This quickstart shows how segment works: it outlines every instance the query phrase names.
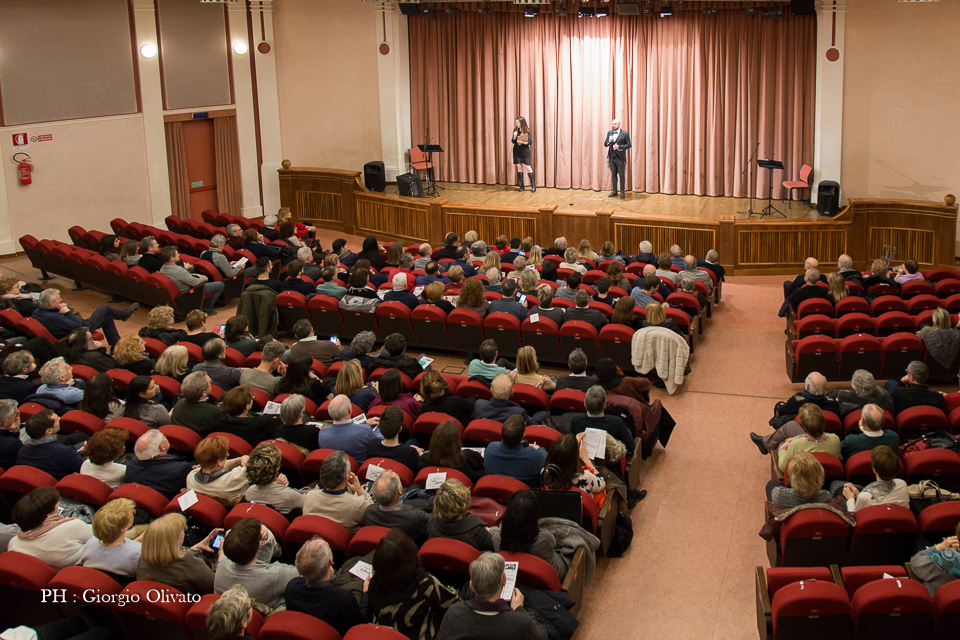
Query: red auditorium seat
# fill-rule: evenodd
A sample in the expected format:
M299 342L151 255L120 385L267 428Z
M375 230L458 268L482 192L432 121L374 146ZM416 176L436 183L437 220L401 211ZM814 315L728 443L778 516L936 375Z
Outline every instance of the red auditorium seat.
M470 380L466 380L457 387L456 395L469 398L474 396L480 399L490 400L493 397L489 387L479 382Z
M939 280L933 286L933 292L938 298L945 299L960 293L960 280L953 278Z
M784 567L838 565L846 564L848 533L848 525L841 518L830 512L819 508L796 512L781 523L780 536L780 557L778 562L771 558L771 565Z
M916 315L925 310L930 310L935 309L941 306L940 300L935 296L931 294L927 294L923 295L919 295L907 301L906 300L907 312L911 315Z
M530 415L545 410L549 403L549 398L545 392L536 386L525 384L514 384L513 391L510 400L523 406Z
M956 492L960 491L960 456L955 452L943 449L930 449L914 453L905 458L904 464L905 480L909 485L924 479L934 480L941 488Z
M108 484L92 476L73 473L62 478L55 486L63 497L73 500L98 508L109 502L111 494L113 490Z
M950 428L947 417L941 409L928 406L916 406L904 410L898 414L897 419L898 431L902 442L906 442L925 435L929 430L946 429Z
M319 294L314 296L308 301L307 306L309 317L317 335L324 337L346 335L339 308L339 301L331 296Z
M405 636L392 628L373 624L363 624L351 628L344 637L343 640L405 640Z
M923 272L924 279L929 282L939 282L944 280L957 279L956 273L950 269L943 267L935 267Z
M954 535L960 520L960 502L954 501L948 501L928 506L921 511L917 519L919 530L919 538L926 540L931 544L939 542L944 538Z
M492 499L502 505L505 505L512 495L517 491L528 489L527 485L520 481L507 476L493 475L486 475L479 479L473 489L472 495L479 498L483 497Z
M149 431L150 427L141 421L130 418L119 417L112 420L109 424L109 428L117 429L121 429L129 433L128 439L132 442Z
M129 370L116 368L118 369L109 369L106 373L111 380L114 389L120 391L125 391L130 382L137 376Z
M771 603L777 592L785 586L801 582L815 582L833 583L833 577L829 568L825 567L795 568L770 568L765 570L761 567L755 567L755 587L758 621L758 629L761 638L773 638Z
M224 528L230 528L240 520L245 518L252 517L258 520L272 532L278 541L284 540L285 533L290 523L285 517L275 510L265 505L246 503L241 503L231 509L224 519Z
M836 321L832 318L819 314L813 314L797 320L793 324L795 337L799 340L812 335L823 335L831 337L836 333Z
M279 611L269 616L259 632L259 640L340 640L341 636L333 627L315 617L304 613L289 611Z
M57 480L51 475L39 469L24 465L15 465L6 470L0 477L0 492L11 509L20 497L40 487L47 486L55 486Z
M573 389L562 389L554 392L550 399L548 409L553 414L559 414L567 412L585 412L585 392Z
M874 326L876 335L879 339L885 337L902 332L913 332L915 324L913 317L902 311L887 311L874 318Z
M530 318L525 319L520 327L522 338L522 345L531 346L536 350L538 360L544 362L562 362L564 358L559 349L559 329L555 322L548 318L538 316L538 322L532 322Z
M569 321L562 324L559 331L561 353L569 353L578 348L582 349L586 355L589 364L594 364L598 358L598 332L596 328L586 322L578 321Z
M957 293L942 299L942 305L949 313L954 314L960 313L960 293ZM960 285L960 279L956 282Z
M820 463L824 470L825 477L824 482L824 486L829 486L830 482L834 480L843 480L845 476L843 465L839 458L831 454L823 452L816 452L812 454ZM783 479L784 486L789 486L789 470L792 459L787 461Z
M484 341L483 319L478 313L465 309L456 309L448 314L446 324L451 348L477 354L480 344Z
M881 367L881 344L873 335L856 334L846 336L838 341L838 368L837 379L842 380L848 380L852 378L853 373L859 369L864 369L879 379Z
M880 295L870 303L871 315L876 317L883 313L890 311L896 311L907 312L907 307L905 301L897 295Z
M334 453L334 450L321 448L311 452L304 461L302 469L304 473L306 482L318 479L323 462L330 454ZM358 473L360 468L359 463L349 455L347 455L351 468L352 473Z
M955 580L938 589L934 597L934 613L936 625L936 631L935 640L951 640L960 637L960 580Z
M34 556L12 551L0 552L0 593L3 609L7 615L3 621L5 626L12 623L10 612L15 612L15 619L18 624L34 626L51 621L51 615L56 615L55 611L51 613L51 604L41 602L38 592L47 587L58 573L54 568Z
M346 528L330 519L317 515L301 515L293 520L285 531L283 539L285 548L289 555L295 555L296 550L315 536L319 536L328 542L332 550L347 553L352 535Z
M862 486L864 486L876 480L875 474L872 469L871 462L871 451L864 451L853 455L846 460L844 464L844 474L847 481ZM899 477L903 477L903 466L900 462L900 468L897 475Z
M379 526L366 526L360 528L353 536L350 542L349 551L350 555L366 555L377 548L381 540L390 532L390 528Z
M411 310L407 305L400 302L392 301L385 301L380 304L376 310L377 322L380 329L380 335L385 336L395 333L400 333L404 337L408 344L414 343L414 334L411 321Z
M412 433L420 433L430 435L438 426L449 419L456 423L460 431L461 437L463 436L464 428L460 422L447 414L435 412L428 412L420 415L415 421L412 429Z
M778 590L771 603L773 639L797 639L816 638L820 640L848 640L849 633L851 605L845 590L838 585L828 582L814 581L792 583Z
M834 378L837 368L837 344L831 337L814 335L800 340L788 341L786 345L787 353L787 371L793 382L803 382L810 373L816 371L821 373L829 379Z
M473 483L466 475L459 471L454 469L437 467L426 467L419 470L414 483L423 486L424 486L427 480L428 475L435 473L446 473L446 480L452 480L454 479L459 481L467 487L472 489Z
M283 291L275 299L279 320L279 326L283 331L292 332L294 323L302 319L309 319L309 315L306 307L306 299L304 295L293 291Z
M61 417L60 422L60 429L65 433L72 433L79 432L91 436L95 433L105 428L106 424L103 420L89 413L82 411L75 410L68 412Z
M121 485L110 494L109 500L120 498L127 498L133 500L139 508L144 510L151 516L155 518L163 514L168 504L168 500L159 492L147 486L135 483L126 483Z
M553 444L562 434L553 428L541 425L526 426L524 437L528 442L536 444L541 447L549 449Z
M515 357L519 349L523 344L521 338L521 320L509 314L496 312L488 314L483 320L484 338L496 340L500 357Z
M911 555L918 530L917 522L909 508L893 505L880 504L866 507L857 511L857 524L851 531L850 565L868 565L901 564L908 561Z
M907 366L911 361L924 359L926 351L923 341L913 333L904 332L891 335L882 339L881 344L881 355L882 359L880 379L899 379L903 376Z
M838 301L834 306L835 315L838 319L844 315L851 313L857 313L870 314L870 305L862 298L852 295L850 295Z
M432 348L443 349L449 348L450 344L447 329L447 317L444 311L433 305L419 305L409 314L409 320L415 343Z
M479 551L473 547L458 540L439 538L433 538L428 540L421 546L418 555L424 567L433 572L438 572L442 575L447 576L454 575L469 579L469 564L481 556Z
M876 580L864 585L858 589L852 600L852 616L854 623L854 639L859 640L899 640L903 638L914 640L927 640L933 637L933 602L925 586L912 580L899 578Z
M415 476L414 472L403 464L395 460L384 458L369 458L360 467L357 476L364 480L373 480L366 475L371 464L386 470L394 471L399 477L403 487L409 487L415 483Z
M616 324L607 324L600 329L597 340L600 358L611 358L623 370L632 369L631 350L632 339L635 331L626 325Z
M501 440L501 435L502 423L493 420L481 419L475 419L470 422L466 428L463 435L464 441L476 442L484 445Z
M902 284L901 289L901 297L905 300L910 300L921 295L934 295L935 289L930 283L920 280L922 281L909 281Z
M863 334L874 335L874 319L864 313L848 313L842 317L838 318L835 325L835 337L839 339L856 334Z
M252 452L253 448L246 440L235 434L224 432L212 432L206 436L206 439L217 437L223 437L227 438L229 445L229 456L232 458L248 455Z
M840 573L843 586L847 592L848 596L852 599L858 589L866 584L883 578L883 574L885 573L896 578L908 578L907 572L902 565L873 565L871 566L850 566L841 568Z
M798 305L797 312L797 318L801 319L807 316L816 314L829 316L833 318L835 314L833 305L829 300L821 299L811 299L803 301Z
M213 528L221 528L228 513L227 508L212 498L201 494L197 494L198 501L183 512L185 514L190 516L201 525ZM178 500L179 496L175 496L167 505L164 509L165 513L180 513L181 509Z

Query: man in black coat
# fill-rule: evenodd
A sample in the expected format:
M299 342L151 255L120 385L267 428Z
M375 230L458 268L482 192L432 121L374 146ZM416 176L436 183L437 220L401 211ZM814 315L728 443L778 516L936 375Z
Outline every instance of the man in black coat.
M779 317L786 317L788 309L796 311L801 302L811 299L822 299L829 300L828 290L818 285L820 278L820 272L816 269L810 269L806 272L805 279L805 285L794 291L782 306L779 313Z
M805 389L775 407L775 415L785 420L795 418L803 404L811 403L817 405L822 411L830 411L839 414L839 403L835 400L829 398L826 394L827 378L818 372L811 372L805 380Z
M819 263L817 259L811 257L806 259L804 266L804 273L797 276L792 280L783 282L784 300L787 300L792 293L804 285L806 281L806 272L812 269L819 269ZM827 283L827 277L821 273L820 278L821 282Z
M18 351L8 356L3 363L3 376L0 376L0 398L14 400L20 403L27 397L35 393L40 384L29 379L29 375L37 368L33 355L28 351Z
M944 395L928 388L929 369L923 362L913 361L907 366L906 374L900 381L890 380L885 384L885 388L892 396L897 414L909 408L919 406L931 406L942 410L944 406Z
M617 197L617 181L618 175L620 182L620 198L625 199L625 176L626 150L631 149L631 143L629 133L621 129L619 119L613 119L611 128L604 140L604 145L607 149L607 157L612 176L612 191L609 197Z
M378 368L389 368L396 369L409 376L414 378L425 370L417 359L405 355L407 344L403 334L395 333L387 336L384 341L384 348L379 355L367 368L368 375Z

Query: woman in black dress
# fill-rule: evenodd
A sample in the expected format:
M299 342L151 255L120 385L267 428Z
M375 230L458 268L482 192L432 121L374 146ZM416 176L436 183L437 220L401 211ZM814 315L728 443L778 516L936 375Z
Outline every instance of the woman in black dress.
M524 173L528 174L530 179L531 193L536 191L534 175L531 165L531 155L530 146L532 143L532 135L524 117L520 116L515 120L515 128L512 135L513 151L513 162L516 168L518 177L519 191L524 191Z

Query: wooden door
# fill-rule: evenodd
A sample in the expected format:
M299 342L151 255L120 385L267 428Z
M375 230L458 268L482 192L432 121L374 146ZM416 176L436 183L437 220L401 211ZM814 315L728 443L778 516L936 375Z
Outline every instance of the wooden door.
M202 221L201 212L206 209L218 211L217 181L214 124L213 119L197 119L183 122L183 134L190 194L190 215L193 220Z

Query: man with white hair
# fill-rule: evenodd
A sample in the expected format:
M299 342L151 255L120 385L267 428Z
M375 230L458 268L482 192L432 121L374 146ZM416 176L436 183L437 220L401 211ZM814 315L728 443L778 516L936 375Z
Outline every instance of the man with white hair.
M698 259L696 266L708 269L714 273L717 278L717 282L723 281L725 274L725 268L719 264L719 253L714 249L710 249L707 253L704 259Z
M553 255L563 257L568 245L567 239L562 236L555 239L553 246L541 252L543 256Z
M792 293L804 285L806 281L806 272L812 269L819 271L819 263L817 259L809 256L805 261L804 266L804 273L797 276L792 280L784 281L783 285L784 297L786 301ZM821 274L818 281L827 283L827 279L825 275Z
M260 234L271 242L279 239L279 235L276 228L278 220L276 215L271 214L265 216L263 220L264 226L259 229Z
M39 385L30 379L30 374L36 370L36 364L33 354L25 350L12 353L3 361L2 371L3 375L0 378L0 398L11 399L17 402L22 402L24 398L35 393Z
M604 145L607 149L607 159L612 178L612 190L609 197L616 197L617 193L618 177L620 186L620 198L625 199L625 179L626 151L632 147L629 133L621 129L619 118L615 118L611 124L611 129L607 134L604 140Z
M691 273L685 271L680 273L679 276L680 285L677 290L678 291L692 296L696 298L702 308L709 304L709 299L696 289L695 285L697 280Z
M484 290L499 293L502 291L502 286L500 280L500 271L496 268L490 268L485 274L488 284L484 286Z
M396 472L389 470L382 473L373 484L372 497L375 504L371 505L364 511L363 526L381 526L393 529L398 529L416 541L425 540L427 533L427 524L431 518L425 512L402 503L401 498L403 491L401 480Z
M779 418L781 422L791 419L797 415L801 406L808 403L814 404L824 411L829 411L839 414L839 403L827 395L827 378L819 372L812 372L805 378L804 389L800 392L775 406L775 416Z
M302 511L304 515L319 515L327 518L344 527L352 533L356 533L362 525L364 512L374 501L362 487L355 473L351 472L351 466L346 453L340 449L328 455L321 468L318 488L310 491L306 494Z
M786 317L788 307L795 311L801 302L811 299L820 299L829 300L829 292L827 288L819 286L820 278L820 272L816 269L810 269L806 273L804 286L797 289L790 295L782 306L779 313L779 317Z
M37 389L36 394L53 396L66 405L77 405L84 397L84 385L82 381L76 381L73 376L72 367L64 361L63 357L57 357L44 364L40 371L40 377L43 384Z
M361 464L366 460L368 445L373 441L379 442L383 438L376 426L379 421L379 417L370 418L365 421L355 422L351 415L351 403L349 397L341 394L334 397L328 405L328 411L333 423L322 428L318 435L318 448L339 450L344 452Z
M885 416L883 410L875 404L867 404L861 410L861 415L858 425L860 431L848 435L841 443L841 456L844 461L858 453L865 451L870 451L879 446L889 446L894 452L899 449L899 438L897 432L892 430L884 430Z
M517 403L510 400L512 394L514 383L510 374L502 373L493 378L491 385L491 392L492 398L488 400L480 399L475 402L473 415L473 419L487 419L496 421L501 423L513 415L520 415L524 420L526 426L539 424L540 412L532 417L528 415L525 409Z
M127 461L125 482L142 484L156 490L168 498L172 498L186 486L186 478L193 468L190 464L177 456L169 454L170 444L166 437L158 429L151 429L138 438L134 446L135 457Z
M350 628L365 623L358 604L352 592L337 585L332 553L329 544L320 537L315 536L301 547L296 556L295 565L300 577L294 578L287 584L284 596L286 603L286 610L299 612L314 616L333 627L341 636L345 636Z
M506 583L505 560L501 555L487 551L469 565L470 589L475 593L475 597L464 602L457 602L446 613L437 633L437 638L469 638L479 640L547 640L546 632L523 607L525 597L515 587L509 601L501 599L501 592Z
M684 266L684 255L680 246L675 244L670 247L670 256L672 265L678 267L682 269Z
M0 468L8 469L16 464L17 455L23 444L19 437L20 421L17 401L9 399L0 400Z
M86 320L81 320L76 314L72 312L63 300L58 289L49 288L44 290L40 295L38 302L39 306L32 314L32 318L36 320L42 325L58 340L63 339L75 329L85 326L94 331L101 329L109 344L114 347L120 338L114 320L127 321L137 310L140 304L135 302L124 310L118 309L103 305L94 310Z
M171 413L172 424L189 428L197 432L202 438L213 432L219 430L219 418L222 413L218 405L208 402L212 388L211 378L205 372L200 371L189 374L185 377L181 385L182 398L176 403Z
M700 270L697 266L697 261L695 257L691 255L687 255L684 259L683 264L683 272L691 275L696 279L704 283L707 287L709 293L712 293L714 285L712 279L708 273Z
M863 276L861 272L853 268L853 259L847 254L841 254L838 259L838 271L846 282L862 285L863 281Z
M237 251L241 250L243 247L243 229L239 224L231 223L226 226L226 245Z
M423 243L418 246L418 256L414 261L414 270L420 270L425 268L427 263L431 262L432 250L431 244Z
M630 258L630 262L637 262L649 264L656 264L658 259L657 254L653 253L652 243L646 240L640 242L639 247L639 253Z
M256 275L256 267L247 263L241 266L240 259L231 263L223 253L223 248L227 243L227 238L221 234L216 234L210 241L210 248L206 251L202 252L199 258L212 263L220 272L223 277L227 279L231 278L242 271L245 271L247 277L252 277Z
M395 276L402 273L406 275L407 283L407 290L412 291L415 286L416 277L413 273L414 265L414 259L412 254L404 252L400 257L398 267L390 269L387 275L387 282L393 282Z
M413 294L408 290L407 285L408 278L407 274L399 271L392 277L392 290L387 292L383 298L383 302L393 301L402 303L412 310L418 306L421 301Z
M322 267L316 264L313 250L309 247L301 247L297 250L296 259L304 263L303 274L315 282L320 278L322 271Z

